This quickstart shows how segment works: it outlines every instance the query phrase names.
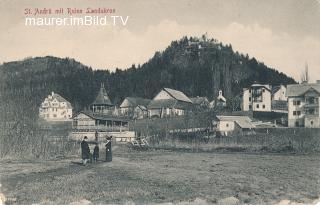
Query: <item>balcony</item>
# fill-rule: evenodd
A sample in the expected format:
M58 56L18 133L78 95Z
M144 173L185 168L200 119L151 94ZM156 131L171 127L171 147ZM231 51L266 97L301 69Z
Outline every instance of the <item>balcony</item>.
M114 132L118 132L129 131L129 127L127 126L114 126L96 125L73 125L73 131L76 132L88 132L97 131Z
M310 108L314 108L319 107L319 99L316 97L306 97L305 100L305 107Z
M310 107L305 107L304 112L305 115L308 116L319 116L319 109L314 108Z

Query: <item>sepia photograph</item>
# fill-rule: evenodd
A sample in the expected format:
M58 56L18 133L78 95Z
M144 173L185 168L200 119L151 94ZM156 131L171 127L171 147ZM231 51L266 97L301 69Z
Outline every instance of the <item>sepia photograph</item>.
M0 205L204 205L320 205L320 0L124 0L0 0Z

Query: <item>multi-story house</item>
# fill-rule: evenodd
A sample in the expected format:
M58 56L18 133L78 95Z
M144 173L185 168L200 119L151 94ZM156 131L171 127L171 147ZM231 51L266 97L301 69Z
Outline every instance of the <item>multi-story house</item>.
M39 117L47 121L67 121L71 119L72 117L72 108L71 103L58 94L52 92L50 96L49 94L42 103L39 109Z
M243 89L242 104L242 110L244 111L267 112L277 112L286 113L288 109L287 105L286 88L284 85L276 86L271 86L267 84L266 85L258 84L254 84L247 88Z
M244 111L259 111L270 112L271 110L271 95L272 97L271 90L271 85L254 84L247 88L243 89L242 109Z
M319 112L320 108L319 104L320 96L320 80L315 84L306 84L308 83L288 85L287 88L287 92L286 96L288 97L288 127L315 127L320 128L320 116Z

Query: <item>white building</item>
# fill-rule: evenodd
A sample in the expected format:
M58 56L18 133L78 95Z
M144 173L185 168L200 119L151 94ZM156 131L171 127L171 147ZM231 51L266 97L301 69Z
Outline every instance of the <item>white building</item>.
M244 111L259 111L270 112L271 110L271 85L254 84L249 88L247 88L243 89L242 109Z
M222 91L223 90L219 90L219 93L217 97L216 104L217 107L226 107L226 102L227 104L226 98L223 96Z
M39 109L39 117L42 119L49 121L67 121L71 119L72 117L72 107L70 102L69 102L58 94L52 92L50 96L49 94L42 103Z
M186 110L191 109L192 102L183 92L176 90L168 88L163 88L151 101L148 106L149 117L161 117L159 118L166 117L177 116L184 115L186 111Z
M130 117L136 119L141 119L145 117L147 117L148 114L147 107L149 104L151 100L137 97L126 97L120 105L120 111L121 115Z
M273 86L272 89L272 100L275 101L287 101L286 92L286 87L283 85L279 85L281 86Z
M216 116L216 120L215 124L216 126L216 130L225 136L228 136L229 133L240 132L249 131L255 127L253 124L251 119L247 116L225 116L219 115L221 116Z
M288 109L287 105L286 88L284 85L276 86L271 86L267 84L264 85L260 84L254 84L249 87L250 88L244 88L243 90L242 103L242 110L245 111L251 111L270 112L272 112L270 111L286 113Z
M320 83L318 80L316 84L298 84L288 85L287 87L288 107L288 127L315 127L320 128L320 116L319 112L320 108L319 106L320 94Z

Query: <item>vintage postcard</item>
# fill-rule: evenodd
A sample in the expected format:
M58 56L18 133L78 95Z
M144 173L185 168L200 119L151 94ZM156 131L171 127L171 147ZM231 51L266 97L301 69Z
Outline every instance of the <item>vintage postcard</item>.
M132 0L0 0L0 205L61 205L245 205L320 205L320 0L314 0Z

